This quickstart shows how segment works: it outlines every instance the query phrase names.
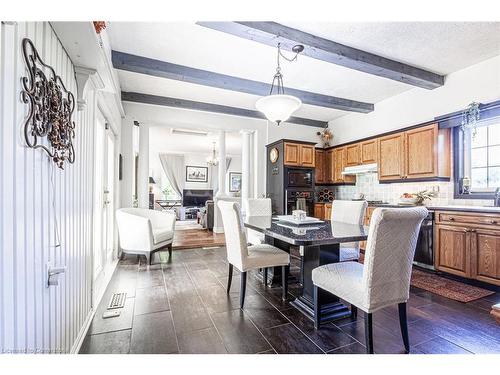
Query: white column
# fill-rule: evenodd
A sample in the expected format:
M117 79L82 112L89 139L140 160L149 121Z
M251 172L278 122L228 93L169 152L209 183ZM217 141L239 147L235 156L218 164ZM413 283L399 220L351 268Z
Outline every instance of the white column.
M219 153L218 176L218 188L217 197L223 197L227 195L226 192L226 134L224 130L221 130L219 137Z
M139 145L138 168L138 179L137 183L138 195L138 204L140 208L148 208L149 206L148 184L149 180L149 129L148 125L140 123L139 128Z
M242 156L241 160L242 166L242 182L241 195L242 199L246 199L251 197L252 192L251 191L252 182L251 165L252 151L251 147L252 141L252 130L241 130L242 140Z

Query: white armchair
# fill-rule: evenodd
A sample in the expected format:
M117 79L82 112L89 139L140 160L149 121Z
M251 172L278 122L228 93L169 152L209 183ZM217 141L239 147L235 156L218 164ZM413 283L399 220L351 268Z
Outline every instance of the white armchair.
M171 257L176 217L174 213L137 208L123 208L116 211L116 217L118 228L120 246L122 250L122 254L130 254L145 255L149 265L153 258L153 254L158 251L165 249L169 251Z

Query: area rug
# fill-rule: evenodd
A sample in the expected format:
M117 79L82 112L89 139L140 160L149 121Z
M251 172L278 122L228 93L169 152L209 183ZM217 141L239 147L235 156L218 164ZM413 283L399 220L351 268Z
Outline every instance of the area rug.
M411 285L447 298L466 303L494 294L494 292L457 281L448 279L431 273L413 269L411 281Z
M428 272L423 271L413 268L412 270L411 285L438 295L464 303L470 302L494 294L494 292L481 288L473 286L457 281L453 280ZM360 254L359 262L364 264L364 254Z

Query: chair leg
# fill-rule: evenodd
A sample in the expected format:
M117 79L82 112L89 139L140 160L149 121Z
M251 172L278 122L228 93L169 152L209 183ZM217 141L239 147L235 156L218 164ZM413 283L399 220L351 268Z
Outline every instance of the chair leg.
M227 288L227 294L231 293L230 292L231 285L232 281L233 271L233 266L230 262L229 265L228 277Z
M318 296L319 288L315 285L314 284L313 292L314 312L314 326L315 330L319 329L320 325L320 317L319 300Z
M401 331L406 353L410 352L409 338L408 334L407 317L406 303L400 303L398 304L399 314L399 318Z
M288 282L289 266L282 266L282 300L285 301L286 301L287 296L288 292Z
M351 304L351 316L352 320L356 320L357 319L357 315L358 311L357 307Z
M146 256L147 265L151 265L151 258L152 260L151 254L144 255Z
M372 354L374 353L373 346L373 326L372 322L373 318L372 317L372 313L365 313L365 334L366 350L367 354Z
M268 276L268 269L267 267L263 269L263 277L264 285L267 286Z
M173 247L171 243L168 248L169 258L173 257L172 256L172 249L173 251L172 247Z
M246 289L247 273L248 272L240 272L241 276L240 293L240 308L243 309L245 296Z

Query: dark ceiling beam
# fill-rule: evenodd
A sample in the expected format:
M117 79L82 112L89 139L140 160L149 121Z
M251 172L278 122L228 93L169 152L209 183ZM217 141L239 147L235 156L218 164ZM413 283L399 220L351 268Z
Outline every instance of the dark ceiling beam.
M171 63L140 56L128 54L116 51L112 51L112 60L114 68L127 71L170 79L213 87L250 94L262 96L268 95L271 88L270 84L227 75ZM363 113L370 113L374 108L373 104L319 94L290 88L285 88L286 93L300 98L304 104L312 105L340 110Z
M433 89L444 85L444 76L406 64L348 46L273 22L197 22L198 25L275 47L279 41L284 49L289 50L295 45L301 44L305 47L302 53L310 57L374 75L390 79L426 89Z
M192 110L216 113L244 117L267 120L261 112L240 108L214 104L183 99L159 96L133 92L122 92L121 95L122 101L155 105ZM315 127L325 128L328 124L328 122L296 117L291 117L285 122Z

